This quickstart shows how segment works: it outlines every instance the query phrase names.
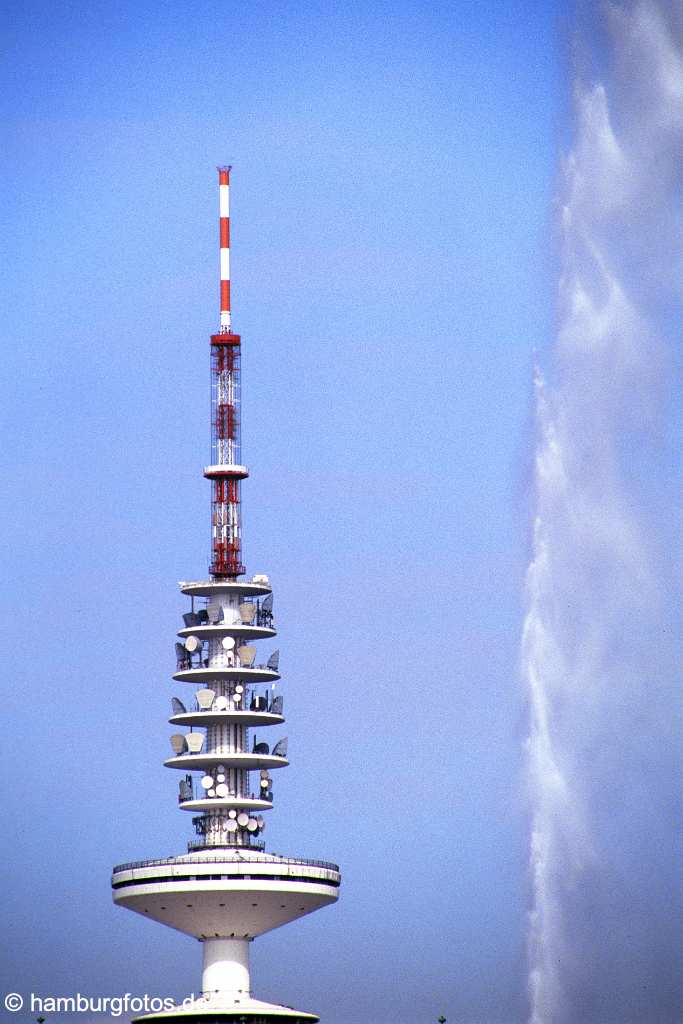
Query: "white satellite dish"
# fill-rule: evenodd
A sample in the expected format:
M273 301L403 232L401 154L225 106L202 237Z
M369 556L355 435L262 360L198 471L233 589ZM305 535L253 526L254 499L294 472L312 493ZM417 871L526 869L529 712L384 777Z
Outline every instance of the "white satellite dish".
M224 711L228 709L229 705L228 700L225 696L221 695L215 699L215 706L216 710L220 711Z
M266 778L262 778L260 781L260 787L263 789L267 790L269 786L269 780Z
M249 645L240 646L237 651L242 667L250 667L253 665L257 651L256 647Z
M229 819L235 819L237 816L237 811L233 809L229 810L228 815Z
M204 734L195 732L190 732L185 737L188 748L191 754L199 753L203 747L205 738Z
M256 615L256 605L252 602L244 602L239 605L239 612L242 623L246 625L252 624Z
M265 823L263 818L260 814L256 819L259 829L263 829Z
M212 788L208 790L206 795L209 797L215 797L216 793L214 789Z
M195 696L200 710L209 710L213 703L215 696L215 691L210 689L201 689L196 692Z
M246 827L249 820L249 816L244 812L240 812L237 816L237 821L238 825L242 827Z
M185 640L185 649L191 654L197 652L201 648L202 642L198 637L192 635Z
M229 819L226 823L226 830L231 833L237 831L237 823L234 819Z
M181 734L175 734L170 737L170 742L174 753L178 755L182 754L185 749L186 742L185 740L185 736Z
M235 693L242 694L244 691L244 687L239 684L235 686Z
M201 785L203 789L208 790L212 788L214 783L213 778L209 775L205 775L201 780Z
M260 777L263 779L268 779L268 770L266 769L261 769L260 772Z
M221 783L225 782L226 778L225 774L221 773L220 772L217 776L217 780L220 784Z
M231 636L224 636L221 642L223 649L227 651L231 651L235 645L235 639Z
M224 783L219 783L216 787L216 793L218 797L224 798L228 796L228 786Z
M234 693L232 697L233 702L237 704L242 702L242 694L240 693Z
M225 772L225 765L223 764L219 764L217 767L217 771L220 772Z
M254 832L258 829L258 825L256 820L252 818L248 818L247 828L250 832Z

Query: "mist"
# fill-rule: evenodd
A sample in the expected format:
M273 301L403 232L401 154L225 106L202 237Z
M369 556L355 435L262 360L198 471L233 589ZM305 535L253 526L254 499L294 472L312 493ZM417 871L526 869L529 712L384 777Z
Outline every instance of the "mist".
M679 628L680 528L669 515L678 462L671 443L671 373L679 337L672 311L680 310L683 242L683 6L641 2L590 6L584 12L598 40L589 57L578 42L574 90L574 143L564 162L557 218L561 237L557 333L548 367L535 374L536 448L532 555L526 579L527 602L520 659L530 708L528 767L531 830L530 839L529 999L531 1024L670 1024L683 1018L681 888L681 682L674 637Z

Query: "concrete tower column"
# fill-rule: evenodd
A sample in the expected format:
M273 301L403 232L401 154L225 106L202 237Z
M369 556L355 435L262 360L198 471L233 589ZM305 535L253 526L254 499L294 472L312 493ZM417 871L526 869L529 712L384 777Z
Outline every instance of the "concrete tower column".
M205 998L223 998L248 997L250 993L249 954L249 940L242 938L212 938L203 940L203 962L202 991Z

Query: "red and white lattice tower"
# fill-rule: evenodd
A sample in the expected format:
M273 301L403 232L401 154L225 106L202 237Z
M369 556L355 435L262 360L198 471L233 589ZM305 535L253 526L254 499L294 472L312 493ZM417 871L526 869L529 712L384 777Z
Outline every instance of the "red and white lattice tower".
M234 579L245 572L241 559L240 481L249 475L240 458L240 336L231 331L230 260L230 222L229 211L230 167L220 167L219 172L220 257L220 332L211 336L212 406L212 464L205 469L205 475L212 480L212 555L210 572L213 577Z
M256 937L337 900L341 875L335 864L267 853L260 837L266 825L262 815L273 807L273 769L287 767L287 740L282 738L272 746L249 730L283 724L283 697L272 690L280 677L278 651L261 663L255 643L275 636L270 581L263 573L243 580L239 483L249 475L240 452L240 336L232 332L230 290L229 166L219 170L220 218L220 330L211 336L212 411L212 458L204 473L212 485L212 550L209 579L180 583L181 591L192 600L176 642L176 681L195 685L190 701L173 697L171 723L181 730L170 737L174 755L164 764L185 774L179 786L179 807L192 813L197 838L189 843L186 855L124 864L114 868L112 884L115 903L199 939L204 949L201 993L168 1010L155 1011L136 1020L198 1024L238 1021L250 1024L314 1024L317 1015L254 999L250 990L249 943Z

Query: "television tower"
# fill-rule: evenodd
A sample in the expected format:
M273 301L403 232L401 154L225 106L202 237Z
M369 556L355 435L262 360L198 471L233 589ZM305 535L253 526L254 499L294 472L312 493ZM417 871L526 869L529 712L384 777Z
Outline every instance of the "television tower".
M201 993L168 1010L147 1014L135 1020L206 1024L235 1021L253 1024L301 1024L318 1021L317 1015L253 999L250 991L249 944L254 938L331 903L339 897L340 873L336 864L266 853L260 836L266 826L262 814L273 807L273 769L287 767L287 739L278 739L272 747L249 729L283 724L283 697L273 692L279 676L277 650L262 664L254 642L275 637L270 580L265 574L243 579L240 514L240 484L249 475L240 452L240 336L232 332L230 292L229 167L219 167L220 238L220 330L210 338L212 391L212 447L210 464L203 470L212 487L212 546L209 579L180 583L181 592L191 599L178 634L176 681L196 686L189 699L172 698L171 724L181 730L170 737L173 754L164 764L183 773L178 796L180 809L191 813L197 838L189 843L186 855L119 865L112 872L113 902L200 940L204 951Z

